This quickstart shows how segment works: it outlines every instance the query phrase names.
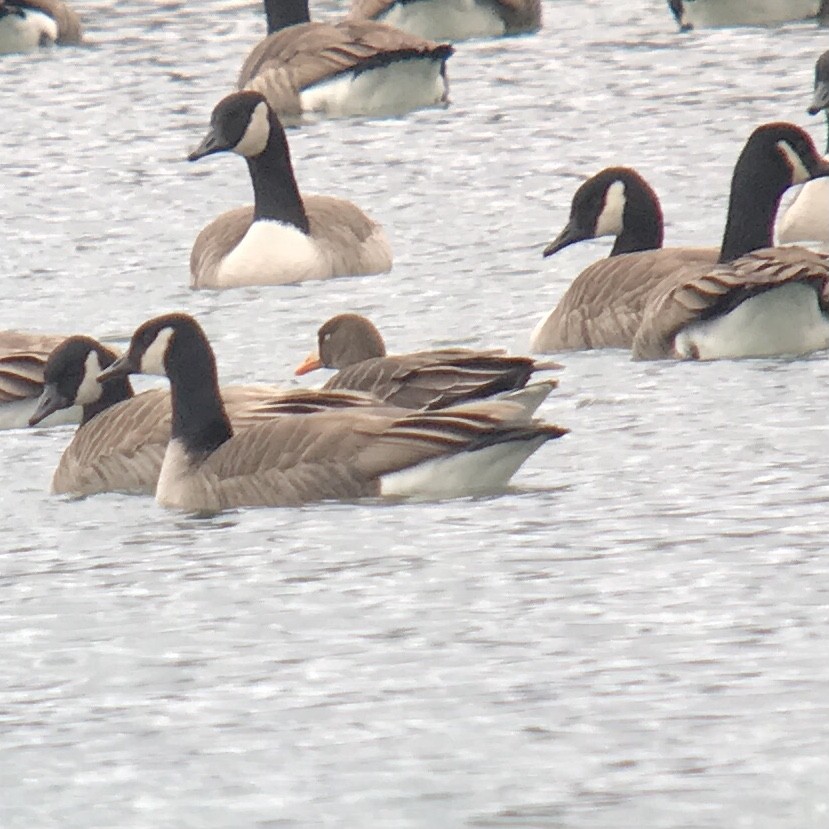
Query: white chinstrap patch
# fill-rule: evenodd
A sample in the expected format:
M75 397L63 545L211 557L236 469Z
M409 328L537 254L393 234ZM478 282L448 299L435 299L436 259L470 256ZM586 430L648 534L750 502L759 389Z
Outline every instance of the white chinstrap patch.
M596 222L595 237L620 235L624 228L623 221L626 200L626 191L624 183L620 181L615 181L608 188L605 194L604 204Z
M459 40L481 37L497 37L503 35L506 29L504 22L493 3L480 3L475 0L418 0L420 2L396 3L386 12L377 19L382 22L424 38L436 40Z
M97 379L103 370L98 354L94 351L90 351L84 363L84 367L82 379L75 396L75 401L77 405L84 406L97 402L100 398L103 391L103 386Z
M783 155L791 170L792 185L803 184L811 180L812 176L807 169L801 157L788 142L784 140L779 140L776 145Z
M268 108L266 102L260 102L253 110L244 133L233 149L234 152L245 157L254 157L262 153L267 145L270 135L270 126Z
M45 40L52 44L58 39L58 28L54 19L45 13L32 10L25 10L22 16L15 14L9 14L0 19L0 54L28 52L37 49Z
M169 344L174 332L172 327L165 327L159 331L153 341L143 354L141 358L140 367L141 373L152 375L166 376L165 357Z

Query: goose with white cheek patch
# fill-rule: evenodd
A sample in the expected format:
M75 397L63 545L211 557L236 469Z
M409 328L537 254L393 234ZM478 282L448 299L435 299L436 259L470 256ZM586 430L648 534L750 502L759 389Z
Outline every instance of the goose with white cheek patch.
M823 178L806 183L784 213L778 224L778 241L782 244L797 242L829 242L829 179ZM829 136L829 51L825 51L816 61L814 88L812 101L808 109L809 114L814 115L824 111L827 121L827 131ZM826 152L829 153L829 143Z
M826 348L829 331L824 310L828 258L802 248L772 248L774 222L781 197L788 187L829 174L829 164L819 155L808 134L793 124L771 123L757 128L747 141L734 169L725 232L716 265L692 262L668 270L648 294L630 347L636 359L690 358L703 359L796 355ZM628 254L642 258L643 266L657 251Z
M259 91L284 121L291 122L317 117L386 116L403 114L420 108L446 105L448 101L447 61L454 51L451 45L437 43L384 24L371 21L344 20L334 23L310 22L308 0L264 0L269 34L250 53L241 69L237 84L238 88Z
M456 41L475 38L488 38L533 33L542 27L541 0L353 0L349 17L356 19L371 19L387 23L423 37Z
M681 31L688 31L698 28L710 28L736 26L770 26L816 18L822 0L668 0L668 6Z
M382 335L368 319L358 314L341 314L330 319L318 329L318 350L307 357L294 373L301 375L322 368L338 370L322 387L326 390L345 389L367 392L389 404L414 409L436 409L511 392L510 399L514 402L525 399L530 415L557 385L556 379L526 385L535 372L562 368L558 363L536 361L529 357L507 355L497 350L481 351L465 348L453 348L396 355L388 355Z
M333 197L315 195L301 196L295 179L285 132L277 116L258 92L238 92L225 97L213 110L210 130L200 145L188 158L194 161L219 152L232 152L246 159L254 191L254 205L228 211L206 226L197 236L190 257L191 287L219 289L255 285L278 285L343 276L366 275L389 272L392 265L392 253L383 229L351 202Z
M150 320L135 330L127 353L99 376L101 381L137 372L166 374L171 384L172 428L155 495L161 506L192 512L211 512L243 506L293 506L324 500L384 496L446 497L496 491L503 488L524 461L543 444L568 430L526 418L523 408L504 401L471 404L434 412L402 415L381 410L357 409L286 416L234 433L219 390L214 353L203 331L193 318L183 314L170 314Z
M31 52L43 46L79 44L82 39L82 26L78 15L61 0L0 0L0 54L21 53Z
M106 492L153 495L170 435L171 409L169 390L152 389L135 396L127 376L100 382L97 377L117 359L117 354L90 337L74 336L65 340L52 351L45 366L43 392L28 425L35 426L54 413L77 407L82 407L82 420L70 443L64 451L52 478L51 493L85 496ZM264 386L230 386L222 389L223 400L234 429L239 430L287 413L322 411L331 408L378 405L378 401L366 396L296 390L286 391Z

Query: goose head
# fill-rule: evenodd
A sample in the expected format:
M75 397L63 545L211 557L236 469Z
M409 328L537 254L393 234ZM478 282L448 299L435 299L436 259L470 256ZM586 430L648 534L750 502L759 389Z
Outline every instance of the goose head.
M826 110L829 118L829 74L829 51L825 51L818 59L815 68L815 74L813 98L808 110L809 115L815 115L822 110Z
M216 105L212 113L209 131L198 147L189 154L188 160L194 161L213 154L223 152L233 152L246 158L254 158L264 152L270 140L272 130L278 122L265 99L260 93L252 91L243 91L227 95Z
M342 314L329 319L318 331L318 352L310 354L295 371L296 376L324 367L339 370L372 358L384 357L386 353L384 341L379 331L367 318L357 314Z

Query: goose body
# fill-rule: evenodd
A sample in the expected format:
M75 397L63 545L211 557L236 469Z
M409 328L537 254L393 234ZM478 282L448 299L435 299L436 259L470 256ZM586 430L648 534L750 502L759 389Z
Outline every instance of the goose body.
M542 28L541 0L354 0L349 17L356 19L370 19L389 24L418 36L438 40L463 40L473 38L485 38L534 32Z
M173 314L147 321L135 331L126 355L103 372L101 380L136 372L165 372L171 382L172 428L155 495L160 505L185 511L208 512L243 506L293 506L316 501L386 495L440 497L486 491L503 486L526 458L548 440L563 435L567 430L528 419L523 408L504 401L472 404L436 412L407 414L371 409L289 415L233 433L218 387L213 351L197 322L184 314Z
M821 0L668 0L669 8L682 31L698 28L737 26L769 26L812 18L817 15Z
M805 354L829 346L829 326L827 322L827 257L800 248L771 248L774 222L782 194L790 186L829 174L829 164L821 158L808 135L795 125L779 123L760 126L750 136L736 164L732 182L726 228L716 265L687 261L669 271L638 299L641 306L627 321L633 356L638 359L688 358L707 359Z
M30 52L40 47L56 44L76 44L82 40L82 29L79 17L61 0L0 0L0 54L19 53Z
M239 74L237 88L259 91L283 120L293 121L312 116L341 117L360 115L394 115L425 107L447 104L448 98L446 63L454 50L450 45L433 42L387 25L369 21L345 20L333 24L309 21L308 0L265 0L269 34L249 54Z
M324 367L338 370L322 387L327 390L347 389L365 392L391 405L414 409L437 409L524 388L534 372L561 367L554 363L540 363L528 357L509 356L497 351L478 351L460 348L418 352L400 355L388 355L381 334L369 320L357 314L342 314L329 319L318 331L318 348L295 370L298 375ZM545 382L543 396L536 400L530 392L526 398L533 400L528 410L533 411L556 384L554 380Z
M219 103L213 113L210 131L198 149L191 153L190 161L218 152L231 151L246 157L256 199L253 207L236 208L221 215L202 230L195 240L190 259L191 287L218 289L251 285L277 285L342 276L374 274L390 271L392 263L391 249L382 228L351 202L327 196L301 196L295 180L285 133L276 114L258 92L233 93Z

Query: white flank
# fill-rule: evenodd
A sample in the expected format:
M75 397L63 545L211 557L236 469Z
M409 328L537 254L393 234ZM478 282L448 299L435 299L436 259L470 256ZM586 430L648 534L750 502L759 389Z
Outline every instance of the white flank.
M82 380L76 393L75 400L76 404L82 406L97 402L100 398L103 390L102 384L98 382L97 377L103 370L97 352L90 351L84 364L84 371Z
M531 352L536 353L552 353L555 349L549 349L547 342L548 333L546 329L555 311L555 306L549 313L540 320L531 333L529 347Z
M151 344L142 355L140 368L141 373L151 375L166 376L166 371L164 363L164 359L170 339L173 334L173 329L169 327L160 330Z
M788 142L782 140L777 142L777 146L780 150L787 162L791 170L792 185L803 184L811 180L812 177L803 162L800 156Z
M46 41L53 43L58 39L58 28L54 19L48 15L41 12L26 10L22 16L15 14L9 14L0 19L0 54L28 52L37 49Z
M475 451L457 453L453 455L430 460L405 470L384 476L381 480L381 495L395 497L444 498L493 493L502 490L525 460L545 442L545 435L528 440L501 443Z
M424 38L441 41L503 36L505 32L505 23L495 9L495 3L491 2L478 3L477 0L419 0L418 2L396 3L378 19L383 22Z
M29 419L36 410L39 398L34 397L22 400L4 403L0 407L0 430L23 428L27 428ZM82 409L78 406L73 406L67 409L62 409L50 415L38 424L38 428L80 423L82 415Z
M595 237L608 236L617 236L623 231L623 218L626 201L625 186L622 181L615 181L606 191L602 210L597 219L595 233Z
M815 288L802 283L790 283L763 293L742 303L726 315L690 325L678 334L675 340L675 349L679 357L696 357L702 360L753 357L764 357L805 354L829 347L829 321L821 312Z
M270 134L270 127L268 109L266 102L261 102L254 109L244 133L233 149L234 152L245 157L253 157L262 153L267 145Z
M239 286L288 284L302 281L324 279L332 276L331 263L312 238L291 224L268 220L260 220L253 223L239 244L226 256L217 272L215 284L200 283L200 287L211 288L226 288Z
M792 21L802 20L817 13L820 0L692 0L684 3L684 21L690 23L696 28L741 25L772 25Z
M441 61L428 58L411 58L359 73L344 73L334 78L307 88L300 93L300 104L304 113L319 113L331 117L338 117L358 115L392 115L403 114L415 109L437 105L443 101L446 94L445 80L441 74Z
M796 242L829 242L829 178L820 178L806 183L788 208L779 222L778 231L779 242L784 244Z

